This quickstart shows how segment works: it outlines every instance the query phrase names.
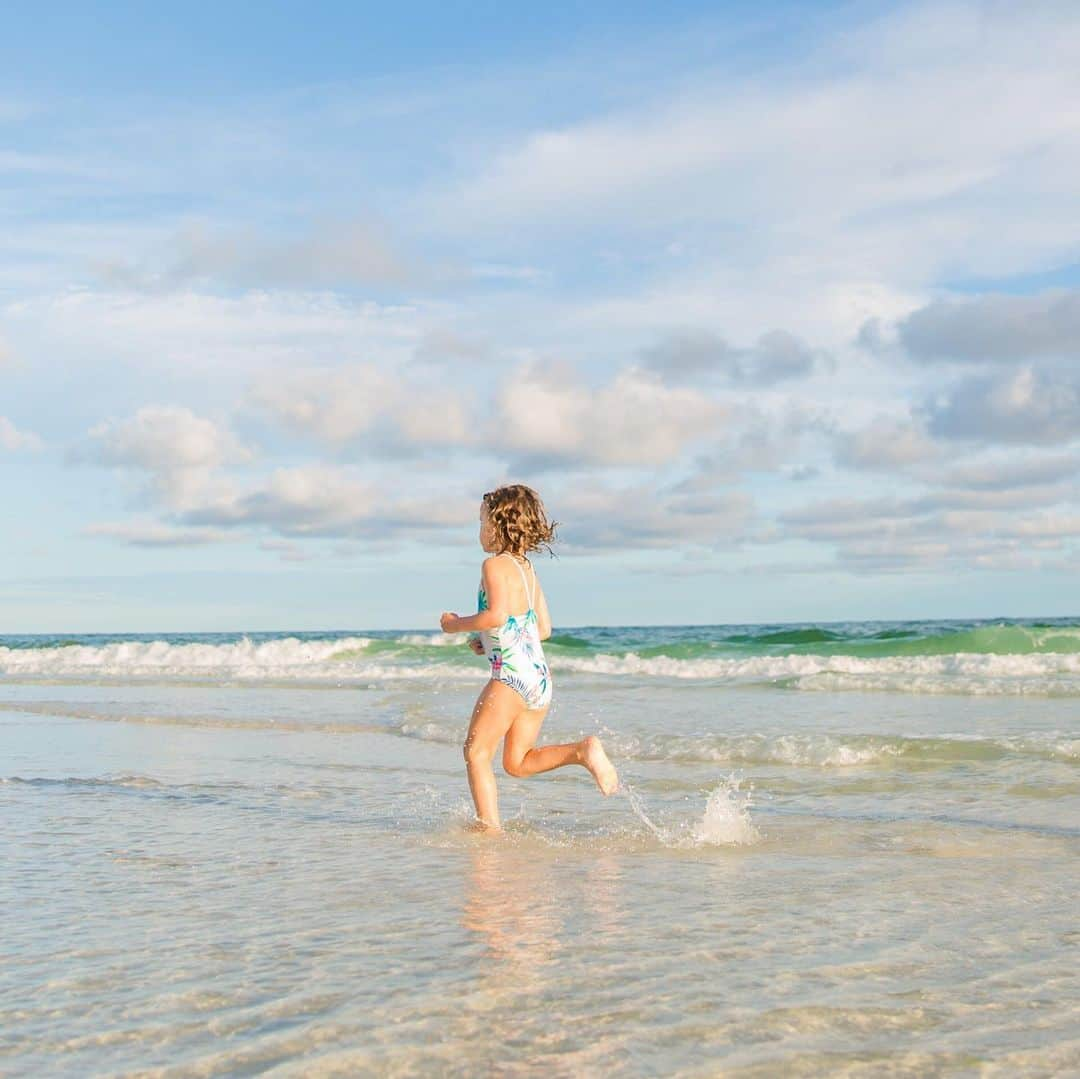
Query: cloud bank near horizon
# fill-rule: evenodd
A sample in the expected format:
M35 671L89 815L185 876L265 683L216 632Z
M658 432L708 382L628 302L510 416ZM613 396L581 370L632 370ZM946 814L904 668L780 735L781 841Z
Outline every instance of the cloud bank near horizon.
M7 234L0 256L0 461L17 462L27 486L53 487L71 508L20 539L10 564L38 572L60 547L68 568L181 558L205 567L215 558L337 564L414 546L454 553L471 542L479 492L505 480L533 483L562 521L567 550L587 555L794 573L841 572L863 582L909 574L1073 572L1080 564L1080 247L1072 213L1080 153L1080 13L1068 5L957 4L909 4L857 21L836 12L799 23L801 61L785 45L784 16L735 45L717 28L714 49L681 63L682 26L641 41L585 45L562 61L541 53L516 67L409 69L382 80L340 80L216 100L167 98L151 118L129 99L10 101L0 89Z

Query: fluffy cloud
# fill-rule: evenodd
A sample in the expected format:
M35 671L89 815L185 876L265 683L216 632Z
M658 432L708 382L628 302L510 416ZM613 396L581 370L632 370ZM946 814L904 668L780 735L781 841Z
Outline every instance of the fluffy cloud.
M916 462L920 456L932 462L944 443L1035 445L1063 445L1080 439L1080 378L1073 362L1080 354L1080 290L1053 290L1036 295L986 295L959 300L939 300L915 309L893 326L894 338L876 321L865 324L859 342L882 357L890 357L893 339L903 355L920 365L963 364L975 369L932 392L923 391L923 400L915 404L906 437L896 443L900 455L886 453L880 464ZM838 461L857 465L864 456L857 441L849 440L839 448ZM872 427L865 432L864 448L873 448L875 435Z
M726 547L753 539L764 540L772 538L766 526L758 519L753 498L743 491L732 491L722 494L681 493L653 483L643 483L622 487L600 485L576 486L560 494L559 505L568 522L560 532L570 550L618 551L640 548Z
M811 503L779 515L784 537L834 545L838 565L857 573L898 572L906 570L937 571L967 567L990 569L1039 568L1048 564L1043 556L1048 552L1056 558L1072 558L1072 545L1080 540L1080 514L1069 503L1075 499L1074 487L1066 483L1032 487L1021 482L1013 488L976 490L945 489L915 496L836 499Z
M166 406L146 406L126 421L108 421L91 430L90 435L96 444L96 455L100 462L109 465L140 468L149 471L215 467L227 457L230 437L212 421L197 416L185 408Z
M804 461L813 451L813 438L831 433L833 422L829 416L816 407L789 403L777 410L765 410L749 398L734 405L724 441L708 452L692 458L690 473L671 488L678 493L708 492L732 483L746 473L778 473L786 470L791 479L805 479L817 474L817 470Z
M855 469L888 472L903 471L914 465L922 465L942 460L946 457L946 448L929 437L923 425L910 417L901 419L888 416L878 416L872 423L855 431L836 433L834 448L835 461L841 466Z
M464 497L405 495L370 481L348 469L318 465L274 470L266 480L241 494L214 500L180 515L182 523L197 526L264 529L287 538L322 537L383 539L430 534L452 528L463 528L475 519L475 502Z
M262 375L251 388L248 401L294 431L338 447L370 437L382 452L410 453L423 446L469 446L473 440L473 427L462 397L449 388L371 364L352 364L334 368L314 368L288 373L276 371Z
M965 489L1005 490L1067 483L1080 474L1080 453L1018 456L1015 451L1007 456L994 455L988 458L954 466L936 474L943 486Z
M76 457L111 467L136 470L148 475L152 493L171 507L180 509L205 497L214 480L214 474L224 463L250 460L251 451L242 445L228 429L185 408L176 406L145 406L128 419L101 423L89 431L89 447L77 452Z
M568 364L527 362L502 371L493 391L474 386L469 404L462 390L432 381L416 371L394 371L372 365L355 365L264 376L252 388L248 401L284 425L338 449L355 443L369 447L375 455L414 455L429 447L467 450L486 454L519 467L656 466L676 463L681 452L693 443L717 438L728 409L708 394L694 389L666 386L654 373L628 366L605 382L591 386Z
M1042 358L1080 357L1080 290L1056 290L1033 296L989 294L969 299L936 301L913 312L897 324L898 340L913 359L923 362L942 360L963 362L1006 361Z
M720 336L705 330L688 330L671 334L647 351L644 356L646 365L671 381L692 381L716 375L724 376L733 382L749 385L765 385L809 375L814 370L815 354L795 336L783 330L773 330L761 336L755 346L748 348L735 348Z
M40 449L43 445L42 440L34 433L19 430L8 418L0 415L0 448L10 451L31 450Z
M688 445L720 436L728 411L719 401L694 389L666 387L654 374L632 367L619 371L609 383L592 388L565 365L525 364L501 381L494 396L493 419L485 431L487 443L493 453L510 456L522 463L558 463L563 465L660 466L673 464Z
M1045 106L1080 93L1080 20L1066 5L1046 20L1031 5L895 5L883 19L800 22L807 34L829 29L807 64L785 62L782 79L764 55L751 77L668 62L666 77L616 89L605 67L584 96L575 77L572 108L536 96L528 70L529 108L489 109L503 78L487 70L450 106L401 105L429 128L403 144L396 116L385 143L354 126L357 143L337 137L350 105L339 88L311 90L302 109L275 97L271 117L256 103L221 114L215 148L191 167L180 159L203 124L175 113L151 128L163 155L107 143L94 181L64 176L73 221L18 224L23 264L0 268L18 286L0 314L21 356L113 373L116 396L198 402L194 410L152 408L95 426L85 458L144 477L161 522L99 523L93 534L150 547L244 537L290 559L324 536L372 542L471 533L474 497L455 494L465 473L516 471L559 497L578 549L667 548L788 538L832 546L858 566L934 565L1019 556L1020 544L1069 542L1068 458L979 457L984 446L1066 446L1076 428L1078 383L1061 362L1076 357L1077 293L926 302L944 280L1045 270L1072 255L1067 222L1080 155L1080 131L1068 110ZM295 176L311 180L310 201L335 213L368 197L410 230L418 251L468 250L482 265L469 276L434 272L370 226L269 230L300 213ZM266 424L256 428L271 463L292 465L254 476L228 426L195 413L225 415L243 386ZM916 363L844 355L850 335L875 315ZM150 251L142 261L106 268L113 291L69 288L105 251ZM836 491L829 453L854 501L810 518L790 501ZM783 514L775 531L735 482L753 473L761 508ZM858 496L886 476L886 490L925 490L881 504ZM100 179L108 174L117 214L95 221ZM110 406L89 393L77 430L93 426ZM232 223L176 230L176 210ZM359 301L357 290L373 284L394 294L387 305ZM835 387L819 377L826 354L844 367ZM454 284L420 305L408 292ZM740 347L705 329L666 333L672 327L722 327ZM553 355L566 362L543 367L517 359ZM650 42L649 62L663 68L662 43ZM617 356L638 362L611 375ZM985 365L961 373L950 362Z
M1064 444L1080 438L1080 376L1076 372L1040 369L1027 363L1017 370L973 376L962 380L926 405L927 425L930 432L943 438L989 442L1040 444Z

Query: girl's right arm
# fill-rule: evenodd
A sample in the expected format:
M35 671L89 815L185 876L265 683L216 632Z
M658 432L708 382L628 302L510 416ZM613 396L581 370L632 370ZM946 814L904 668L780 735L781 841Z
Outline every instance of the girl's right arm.
M496 628L506 621L506 606L505 583L497 571L495 558L489 557L482 565L481 578L488 600L488 609L469 616L444 617L441 627L445 633L469 632Z

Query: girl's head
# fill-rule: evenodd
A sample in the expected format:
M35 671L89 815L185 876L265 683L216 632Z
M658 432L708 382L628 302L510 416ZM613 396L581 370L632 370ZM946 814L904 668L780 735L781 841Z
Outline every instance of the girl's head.
M496 553L508 552L520 558L528 552L546 548L550 551L550 544L554 540L557 523L548 520L542 503L535 491L525 485L515 484L500 487L483 495L480 514L480 543L485 551Z

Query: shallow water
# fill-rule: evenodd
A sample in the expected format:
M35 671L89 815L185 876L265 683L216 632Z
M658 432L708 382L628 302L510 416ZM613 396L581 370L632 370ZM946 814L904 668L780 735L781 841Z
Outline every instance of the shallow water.
M627 671L646 649L701 648L671 631L626 630L616 647L598 631L570 631L581 643L552 649L557 699L544 731L550 741L601 733L627 785L623 793L603 800L580 769L520 781L499 775L506 837L493 841L464 831L469 806L459 747L483 668L430 635L391 635L368 656L370 634L328 643L218 640L7 642L10 651L35 652L0 694L0 903L5 914L0 971L0 1074L9 1075L949 1075L1046 1076L1080 1074L1080 862L1080 692L1068 691L1072 652L957 653L926 690L878 666L837 689L788 677L812 641L771 641L752 645L787 672L770 683L744 673ZM1004 660L978 683L976 660ZM717 662L663 654L664 662ZM1039 693L1039 677L1063 684ZM81 648L81 665L60 655Z

